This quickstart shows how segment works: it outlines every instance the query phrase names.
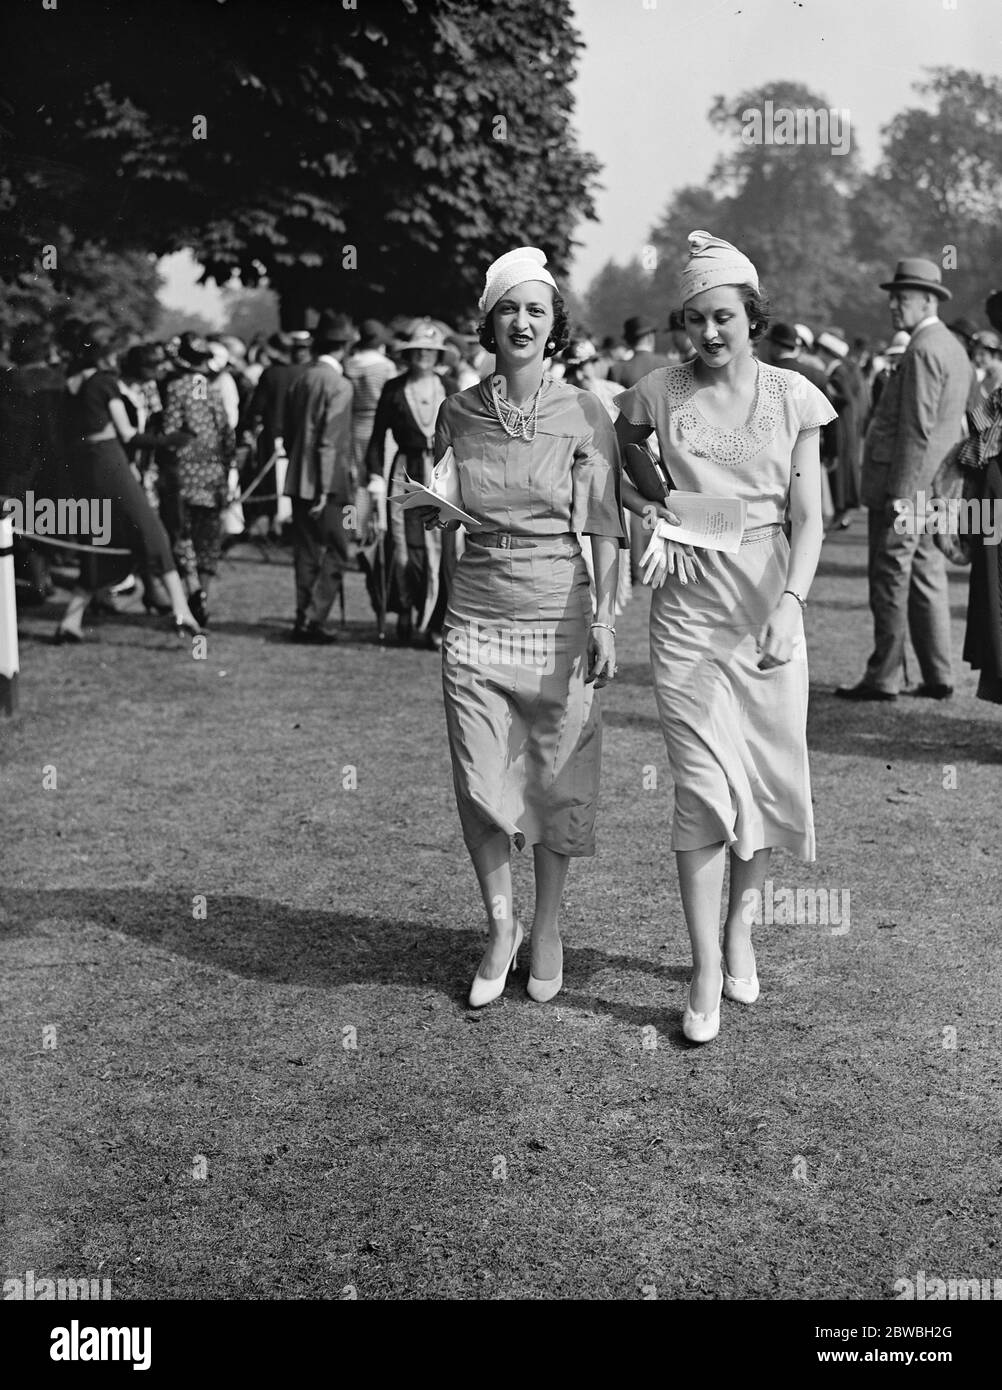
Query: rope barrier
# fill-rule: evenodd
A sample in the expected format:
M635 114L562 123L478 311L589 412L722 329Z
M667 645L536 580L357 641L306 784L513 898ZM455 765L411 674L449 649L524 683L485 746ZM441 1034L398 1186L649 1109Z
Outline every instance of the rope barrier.
M98 545L91 545L66 541L57 538L45 537L36 532L26 532L15 527L12 532L21 538L29 540L35 543L52 546L56 548L99 553L105 555L132 555L134 550Z

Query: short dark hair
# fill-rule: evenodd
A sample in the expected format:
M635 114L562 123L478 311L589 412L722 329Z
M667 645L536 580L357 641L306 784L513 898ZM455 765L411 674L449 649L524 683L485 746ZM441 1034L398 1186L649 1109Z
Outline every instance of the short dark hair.
M553 357L563 352L569 341L570 326L564 298L554 290L552 301L554 320L544 351L544 358ZM478 324L477 335L481 345L487 352L496 353L496 343L492 321L493 309ZM553 347L548 346L552 341Z
M159 367L162 360L161 350L155 343L141 343L130 347L123 358L121 365L122 375L127 378L136 378L143 370Z
M744 303L749 320L749 336L752 342L757 342L764 336L769 328L771 308L767 295L761 290L746 284L738 287Z

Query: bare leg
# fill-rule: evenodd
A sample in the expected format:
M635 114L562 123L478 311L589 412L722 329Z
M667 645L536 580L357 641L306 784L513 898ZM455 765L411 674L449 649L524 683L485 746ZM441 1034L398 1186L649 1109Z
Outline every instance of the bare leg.
M695 850L677 851L676 858L683 909L692 947L694 967L690 989L690 1005L696 1013L709 1013L716 1007L721 983L720 918L725 857L723 842Z
M730 883L727 913L724 926L724 949L726 968L731 975L743 979L751 979L755 969L755 961L751 939L752 927L756 916L752 908L753 901L761 903L764 883L771 855L771 848L765 848L754 853L751 860L745 861L730 853ZM754 892L758 895L756 900L747 899L745 895Z
M503 831L497 831L470 853L487 912L489 941L478 972L485 979L494 979L500 976L510 958L515 934L512 879L508 836Z
M192 626L197 626L191 613L180 577L177 571L173 570L164 575L163 581L169 595L175 618Z
M83 616L92 596L89 590L77 585L72 591L66 608L57 629L58 632L67 632L77 637L82 637L82 624Z
M534 922L532 932L531 974L541 981L554 980L562 969L562 950L558 927L558 918L570 857L553 851L538 843L534 848L534 861L536 889Z

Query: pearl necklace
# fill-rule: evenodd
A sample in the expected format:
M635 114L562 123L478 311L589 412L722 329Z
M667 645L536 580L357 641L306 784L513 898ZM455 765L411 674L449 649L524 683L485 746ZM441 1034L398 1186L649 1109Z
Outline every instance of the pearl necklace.
M505 432L512 438L521 438L527 442L534 440L537 430L538 404L545 380L541 381L528 412L523 410L498 394L497 382L505 378L491 377L491 400L494 413Z

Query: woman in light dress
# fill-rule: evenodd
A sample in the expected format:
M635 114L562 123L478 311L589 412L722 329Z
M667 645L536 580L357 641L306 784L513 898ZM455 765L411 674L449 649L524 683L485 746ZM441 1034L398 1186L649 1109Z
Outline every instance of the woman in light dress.
M801 375L756 361L751 348L769 324L756 269L738 249L704 232L694 232L679 286L685 327L697 351L692 362L657 370L618 397L617 432L622 449L656 433L663 462L678 490L743 499L748 507L740 552L692 551L663 538L652 541L646 577L654 583L649 639L658 707L675 787L673 835L682 903L693 954L693 970L682 1029L691 1042L709 1042L719 1031L721 997L751 1004L760 993L751 933L773 847L782 847L812 862L815 846L806 737L808 682L803 615L823 539L818 432L835 414L825 396ZM623 481L624 504L651 521L668 515ZM729 857L730 883L720 944L724 870Z
M536 887L528 992L541 1003L557 995L564 976L558 914L570 858L593 854L602 728L597 690L615 675L614 601L619 550L626 542L619 492L619 457L612 423L598 398L546 375L543 364L566 345L566 312L541 250L523 246L496 260L489 269L479 307L485 316L480 342L497 356L495 374L447 399L439 410L435 455L441 461L451 448L463 509L474 516L450 594L443 646L443 687L455 790L462 828L486 908L489 941L470 992L470 1005L478 1008L502 994L524 935L513 901L511 849L533 848ZM593 609L580 537L590 538L597 598Z

